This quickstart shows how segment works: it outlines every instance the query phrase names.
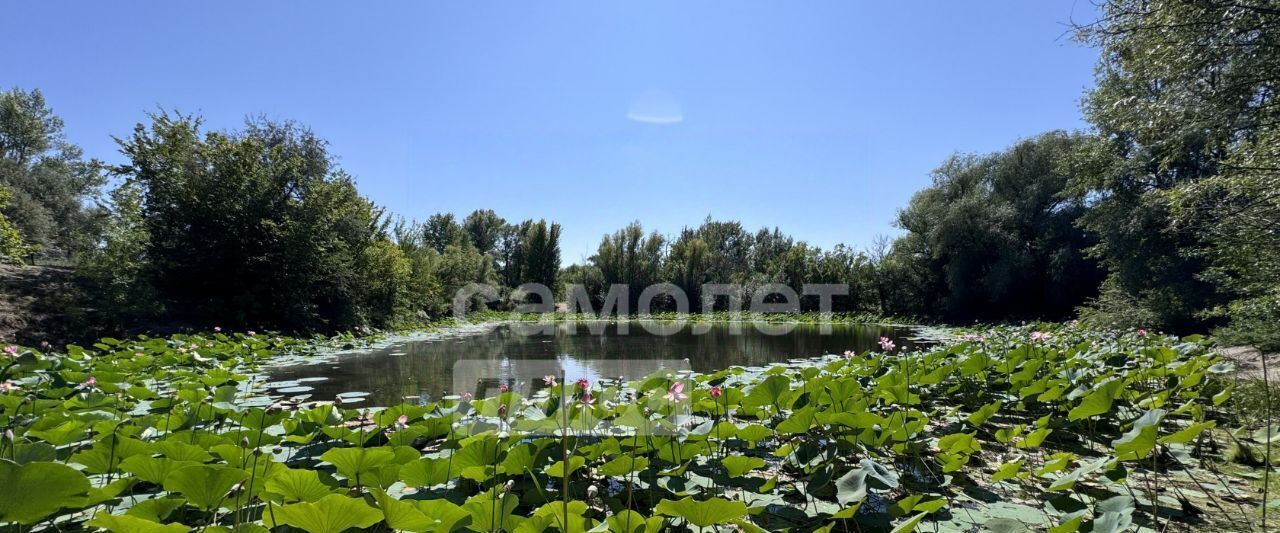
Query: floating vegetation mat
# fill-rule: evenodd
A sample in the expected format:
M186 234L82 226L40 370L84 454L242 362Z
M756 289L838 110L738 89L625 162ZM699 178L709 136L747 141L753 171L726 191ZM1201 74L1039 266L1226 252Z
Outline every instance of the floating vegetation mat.
M1263 449L1277 431L1227 431L1230 366L1209 351L1206 339L1091 332L1064 326L1043 330L1001 328L968 333L948 344L912 353L883 350L759 368L730 368L706 375L660 374L629 383L566 383L552 375L532 398L508 390L490 398L447 397L434 402L377 409L360 406L366 394L354 391L325 402L306 402L307 381L263 383L260 370L316 351L307 341L248 334L181 335L168 338L110 339L60 352L10 346L0 358L0 522L17 531L304 531L334 533L356 529L424 532L655 531L1003 531L1246 530L1258 528L1262 501L1250 472L1220 470L1226 447Z

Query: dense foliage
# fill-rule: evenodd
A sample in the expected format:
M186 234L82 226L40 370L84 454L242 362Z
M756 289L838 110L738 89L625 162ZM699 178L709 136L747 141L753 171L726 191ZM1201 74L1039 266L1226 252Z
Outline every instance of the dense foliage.
M114 170L142 192L141 217L148 236L145 251L144 281L152 284L174 316L203 324L254 325L271 322L291 329L348 328L361 323L365 300L376 292L366 284L394 280L389 268L364 252L383 237L376 207L359 195L351 179L333 166L324 143L308 131L287 123L251 122L239 133L203 133L196 118L157 114L149 127L139 126L129 138L121 140L122 151L130 162Z
M24 244L22 250L10 245L0 260L11 262L25 261L35 252L49 258L66 259L90 246L95 235L99 211L88 204L104 181L92 162L83 160L80 148L64 140L62 120L48 107L40 90L25 91L16 89L0 92L0 186L7 201L0 202L0 222L0 229L9 224L15 225ZM7 230L2 237L7 244L14 240L13 232Z
M905 283L896 284L899 297L894 299L912 315L938 314L952 321L1038 316L1059 318L1067 316L1097 289L1101 276L1097 264L1085 256L1085 250L1095 242L1090 234L1076 226L1087 209L1082 201L1066 197L1062 193L1077 170L1060 163L1087 141L1083 136L1056 132L1020 142L1008 150L984 156L956 156L934 171L933 185L916 194L900 213L898 223L908 233L893 244L892 257L883 265Z
M868 253L856 251L842 244L826 251L788 236L776 228L749 232L738 221L719 221L708 218L698 228L685 228L672 240L657 232L646 233L639 221L604 237L586 265L576 265L566 270L564 280L585 286L595 308L608 303L610 284L627 284L629 292L616 295L631 313L639 310L641 292L650 285L668 282L684 293L692 311L744 310L755 297L777 302L779 284L795 291L801 311L818 310L818 296L804 296L805 284L840 284L849 286L848 294L835 296L832 300L833 312L883 314L889 311L881 296L882 283L877 280L875 263ZM675 309L674 299L658 297L651 301L651 310L668 311ZM707 285L729 284L734 286L704 294L703 288Z
M6 187L0 184L0 263L20 264L24 262L25 257L31 252L30 245L25 243L21 232L2 212L8 205L12 197L12 192Z
M534 281L555 285L559 269L559 225L543 221L508 224L491 211L472 214L465 229L449 215L435 215L422 224L390 221L356 189L353 179L334 164L325 142L306 129L291 123L252 120L239 132L203 132L198 117L160 113L119 144L129 162L110 170L124 182L112 191L100 245L81 254L79 264L104 321L123 325L157 318L191 324L254 327L269 325L293 331L327 331L422 322L450 311L454 292L468 284Z
M1280 77L1280 8L1275 1L1109 0L1100 4L1100 19L1073 29L1076 39L1101 50L1096 85L1083 100L1090 131L1043 133L991 154L957 154L936 168L931 185L915 195L895 220L904 234L856 249L841 244L824 250L770 228L752 232L736 221L710 219L672 234L644 230L639 221L605 236L585 264L561 265L559 224L543 220L507 221L491 210L478 210L462 218L442 212L420 223L394 219L357 192L353 179L335 165L324 141L296 124L252 120L241 131L203 132L196 117L160 113L120 143L128 162L104 173L62 137L62 124L37 90L0 92L0 198L10 197L0 212L0 255L9 263L47 255L77 258L96 322L117 327L157 324L273 326L293 330L329 330L417 323L450 313L457 290L479 283L497 287L497 300L473 295L470 305L500 308L535 299L519 286L531 282L546 284L571 306L621 304L634 313L647 285L668 282L688 295L691 310L737 308L759 296L777 300L779 284L800 293L806 284L846 284L850 292L834 299L836 312L925 317L947 321L1059 319L1078 314L1088 325L1202 331L1216 326L1227 341L1280 348L1280 217L1280 137L1275 96ZM736 292L703 294L704 284L737 284ZM109 193L100 188L107 175L121 179ZM656 309L669 312L675 301L661 296ZM817 297L802 298L803 310L816 310ZM565 282L583 285L581 294L564 292ZM624 295L609 292L616 282L631 286Z
M1082 318L1094 325L1201 329L1230 321L1224 339L1274 348L1280 345L1280 273L1271 259L1280 251L1280 159L1276 94L1280 79L1280 5L1274 1L1206 2L1191 0L1110 0L1100 3L1100 19L1075 28L1076 39L1101 49L1096 86L1085 96L1084 111L1094 130L1083 134L1050 133L1020 142L1008 150L984 156L957 156L937 169L933 186L917 194L898 219L907 234L894 243L880 274L894 279L896 313L934 310L950 320L1063 316L1080 304Z
M1252 332L1249 341L1275 344L1280 335L1280 297L1273 258L1280 249L1277 176L1280 172L1280 154L1277 150L1277 91L1280 85L1280 4L1272 0L1205 2L1192 0L1111 0L1102 4L1102 19L1077 30L1078 38L1101 49L1097 86L1086 98L1084 111L1099 133L1096 142L1078 158L1089 171L1074 177L1073 189L1091 205L1082 225L1099 237L1096 252L1109 272L1109 287L1136 305L1098 308L1105 319L1147 314L1155 316L1162 325L1177 327L1226 314L1237 321L1237 331Z
M769 368L731 368L708 375L657 375L633 383L566 381L562 375L546 378L528 399L511 390L486 398L447 397L436 402L379 409L345 409L326 401L296 404L275 395L253 372L276 354L308 348L297 341L249 333L104 340L89 348L72 346L64 353L10 346L0 371L0 422L6 429L0 452L0 521L65 531L91 527L117 531L255 530L293 528L322 533L385 528L410 531L620 531L697 530L730 525L745 530L825 531L987 527L1052 526L1055 531L1118 531L1133 523L1156 529L1189 522L1239 529L1254 520L1235 506L1256 496L1210 471L1224 440L1266 438L1222 434L1214 424L1233 422L1217 410L1232 394L1214 377L1229 370L1196 339L1055 329L1014 328L969 333L950 346L900 354L888 343L879 351Z

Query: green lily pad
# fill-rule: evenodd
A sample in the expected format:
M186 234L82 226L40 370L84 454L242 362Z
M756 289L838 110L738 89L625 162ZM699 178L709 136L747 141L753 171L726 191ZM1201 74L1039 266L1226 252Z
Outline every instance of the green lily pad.
M177 523L162 524L134 516L126 515L112 515L103 513L86 522L87 525L108 530L114 533L183 533L190 531L190 527Z
M722 463L726 470L729 478L737 478L752 470L763 467L767 463L762 459L757 457L735 456L730 456L722 459Z
M267 492L281 496L285 502L315 502L332 493L333 489L322 480L318 472L313 470L283 469L275 473L267 479L264 488Z
M173 471L163 482L165 490L182 494L193 505L205 511L212 510L220 505L234 486L249 477L249 473L239 469L226 466L212 465L190 465Z
M655 508L655 512L663 515L681 518L693 525L699 527L707 527L720 524L725 524L737 519L741 518L747 514L747 508L745 503L738 501L732 501L717 497L699 501L689 497L677 501L665 500L660 501Z
M88 479L76 469L58 463L31 463L20 465L7 460L0 460L0 522L16 522L29 525L44 519L62 508L74 508L82 505L91 487Z
M292 526L313 533L340 533L352 528L366 528L383 520L384 514L379 510L371 507L362 500L335 494L331 494L315 502L302 502L281 506L273 511L276 523Z

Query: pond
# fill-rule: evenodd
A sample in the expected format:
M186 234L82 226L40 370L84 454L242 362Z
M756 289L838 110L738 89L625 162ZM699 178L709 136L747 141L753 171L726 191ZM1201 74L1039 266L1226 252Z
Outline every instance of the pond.
M380 348L320 358L318 362L274 367L267 373L274 393L299 399L324 400L335 399L350 406L386 406L406 402L427 402L445 395L471 393L478 397L497 392L503 384L526 395L541 388L544 375L570 380L638 379L661 369L712 372L732 366L761 366L793 359L876 349L880 336L891 338L901 349L913 346L911 327L856 324L831 324L828 331L815 324L773 324L759 328L749 323L710 323L686 325L635 321L628 323L584 322L537 326L526 324L494 324L467 330L447 331L431 338L395 343Z

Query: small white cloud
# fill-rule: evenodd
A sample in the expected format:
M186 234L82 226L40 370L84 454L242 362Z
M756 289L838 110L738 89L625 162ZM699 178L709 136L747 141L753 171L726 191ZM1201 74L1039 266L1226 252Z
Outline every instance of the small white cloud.
M668 92L660 90L650 90L641 94L632 100L627 115L628 119L640 122L654 124L673 124L682 122L684 118L681 106L678 100Z

